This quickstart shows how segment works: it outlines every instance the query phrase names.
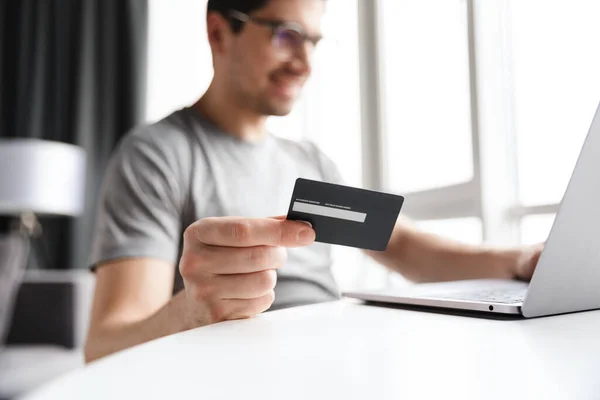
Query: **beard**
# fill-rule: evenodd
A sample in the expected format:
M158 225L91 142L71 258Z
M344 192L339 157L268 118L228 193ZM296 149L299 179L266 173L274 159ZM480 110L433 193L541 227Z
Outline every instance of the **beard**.
M251 90L251 85L247 86L240 80L233 79L229 82L233 84L231 92L235 94L234 96L238 101L240 105L260 115L269 116L286 116L291 112L299 94L300 90L295 93L283 93L273 89L274 85L278 85L281 80L289 79L296 80L296 85L303 85L304 82L297 82L305 79L293 75L284 69L280 69L270 74L268 83L266 87L259 89ZM236 74L236 77L241 78L242 74Z
M269 116L286 116L292 111L293 107L296 102L296 98L281 98L268 93L265 91L256 93L252 93L243 90L238 92L237 98L242 106L260 115Z

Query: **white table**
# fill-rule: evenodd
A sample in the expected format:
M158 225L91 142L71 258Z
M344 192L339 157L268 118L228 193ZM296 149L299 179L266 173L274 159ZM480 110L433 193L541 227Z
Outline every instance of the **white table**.
M500 321L370 306L343 300L334 302L267 313L249 320L227 322L197 329L157 340L108 357L58 380L32 394L30 399L252 399L489 399L600 399L600 312L596 311L529 320Z

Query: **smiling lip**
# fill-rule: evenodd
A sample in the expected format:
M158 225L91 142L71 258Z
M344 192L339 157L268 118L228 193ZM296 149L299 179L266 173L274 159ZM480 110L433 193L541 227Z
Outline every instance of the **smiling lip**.
M281 95L291 98L296 97L299 93L302 87L302 82L296 79L275 78L271 80L275 87L277 92Z

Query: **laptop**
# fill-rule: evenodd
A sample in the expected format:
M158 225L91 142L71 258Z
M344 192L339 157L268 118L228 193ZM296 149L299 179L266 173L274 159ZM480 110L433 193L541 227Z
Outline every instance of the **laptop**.
M508 280L472 280L421 284L417 284L405 289L344 292L344 296L372 302L388 303L485 312L492 313L520 315L527 318L596 309L600 308L600 105L593 120L544 248L530 283Z

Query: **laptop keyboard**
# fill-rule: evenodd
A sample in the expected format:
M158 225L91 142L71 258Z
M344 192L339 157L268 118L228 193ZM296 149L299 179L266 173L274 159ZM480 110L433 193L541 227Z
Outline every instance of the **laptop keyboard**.
M504 289L500 290L485 290L467 291L451 293L436 294L432 296L427 296L434 298L463 300L510 304L522 303L525 297L526 289L518 289L508 290Z

